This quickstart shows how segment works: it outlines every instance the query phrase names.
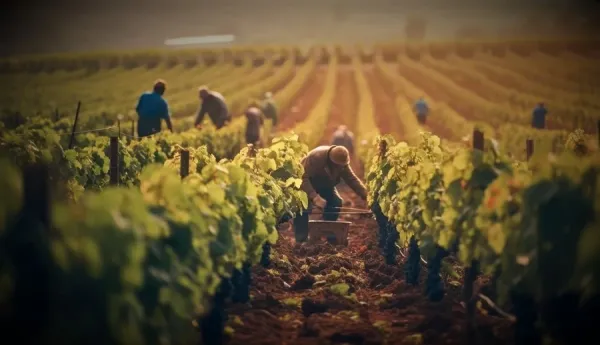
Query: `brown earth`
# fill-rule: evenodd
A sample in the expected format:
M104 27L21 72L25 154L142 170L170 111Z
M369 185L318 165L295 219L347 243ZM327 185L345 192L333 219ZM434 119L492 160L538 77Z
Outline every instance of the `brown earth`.
M367 78L372 78L371 83L371 87L379 85L379 90L381 94L376 98L373 99L377 108L385 108L393 106L395 107L395 97L406 97L403 95L394 95L394 88L391 81L383 75L374 71L366 71ZM439 118L429 117L424 125L420 124L420 128L421 130L433 133L443 138L449 138L447 130L443 123L439 123ZM407 98L406 102L412 103L415 101ZM399 121L401 126L402 121ZM394 114L399 115L394 112Z
M393 96L378 77L376 75L372 68L364 68L364 74L370 89L374 105L375 121L379 129L382 134L392 134L397 139L404 137L404 128L403 128L395 107L395 100Z
M354 222L350 230L348 247L319 244L294 244L292 230L283 230L279 241L274 247L271 266L267 269L260 267L254 269L251 289L252 301L246 305L233 305L228 310L230 317L229 325L234 330L227 344L274 344L464 344L465 334L465 310L460 303L460 288L456 282L446 283L447 295L442 302L429 302L424 296L423 287L412 287L404 283L403 264L400 259L397 265L385 265L376 244L377 225L373 219L359 219L344 215L340 219ZM512 344L512 330L509 321L478 313L478 343L489 345ZM340 187L341 195L355 207L365 208L364 203L345 187ZM346 295L331 286L341 283L349 289Z
M333 134L339 125L346 125L348 129L356 133L356 121L358 102L358 92L354 77L354 72L351 66L338 66L337 84L336 93L331 108L330 114L320 145L329 145ZM357 157L353 157L351 165L356 172L359 167Z
M313 72L305 84L294 98L289 107L281 109L280 118L280 122L278 126L278 131L284 131L291 130L299 122L306 118L314 105L316 104L324 89L325 80L327 71L327 67L318 66L314 74Z

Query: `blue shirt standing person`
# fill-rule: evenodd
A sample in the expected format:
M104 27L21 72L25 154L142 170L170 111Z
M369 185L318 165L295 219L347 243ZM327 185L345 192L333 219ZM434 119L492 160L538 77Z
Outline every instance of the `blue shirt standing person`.
M164 100L163 96L166 90L166 84L163 80L159 80L154 83L153 91L143 93L140 97L136 109L138 116L138 124L137 128L138 132L138 137L145 137L157 133L161 131L161 120L165 120L168 128L171 132L173 131L167 102Z
M545 127L546 116L548 111L545 107L544 103L540 102L534 109L532 113L532 127L538 129L544 129Z
M425 124L427 116L429 112L429 108L427 103L426 102L422 96L421 98L420 98L416 101L414 106L418 121L422 124Z

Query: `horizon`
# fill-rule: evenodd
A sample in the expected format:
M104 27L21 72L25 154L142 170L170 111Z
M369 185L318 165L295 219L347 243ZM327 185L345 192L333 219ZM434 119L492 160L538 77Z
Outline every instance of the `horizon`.
M52 3L31 0L13 8L14 14L7 10L5 22L12 28L25 28L3 33L5 43L0 50L1 56L79 52L105 50L131 50L165 48L164 41L175 38L214 35L233 35L237 38L233 45L280 44L367 43L372 43L403 39L406 19L413 16L422 16L428 20L426 40L443 40L453 38L460 27L478 27L492 37L502 36L503 32L518 26L526 19L550 22L556 15L567 13L573 17L586 15L590 17L597 12L598 5L589 6L593 1L579 2L577 6L564 0L528 1L526 5L516 0L496 0L482 4L473 0L465 0L452 4L438 0L423 2L412 0L353 0L289 0L285 3L262 0L245 1L235 0L222 0L216 3L205 0L182 0L170 2L148 0L140 7L139 1L120 1L112 0L101 2L59 0ZM215 9L207 15L206 8Z

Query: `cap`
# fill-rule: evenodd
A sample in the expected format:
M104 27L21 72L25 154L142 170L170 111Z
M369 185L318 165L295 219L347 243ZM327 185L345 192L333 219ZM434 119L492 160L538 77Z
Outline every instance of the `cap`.
M329 158L333 163L337 165L344 166L348 165L350 163L350 159L349 152L345 147L341 146L334 146L331 150L330 149Z

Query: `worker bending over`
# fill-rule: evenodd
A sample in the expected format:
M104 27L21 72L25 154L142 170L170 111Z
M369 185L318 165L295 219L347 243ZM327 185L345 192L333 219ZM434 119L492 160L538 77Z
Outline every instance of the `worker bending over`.
M336 145L345 147L348 150L351 157L354 156L354 134L348 130L347 126L341 124L337 129L332 136L331 145Z
M417 100L417 101L414 106L417 119L420 124L425 124L429 111L429 107L423 97L422 97Z
M163 97L166 90L166 83L162 80L157 80L153 87L153 91L145 92L140 96L136 109L138 116L138 122L137 127L138 137L143 137L155 134L161 131L161 120L165 120L168 128L172 133L173 129L170 117L168 104Z
M266 92L264 96L262 107L262 112L264 115L266 119L270 119L272 121L273 127L277 126L278 122L278 110L274 100L271 92Z
M245 113L247 119L247 123L245 137L247 144L253 144L258 147L260 143L260 134L262 126L264 123L263 115L257 103L252 103L247 109Z
M367 197L367 192L365 186L355 174L349 164L350 160L349 152L345 147L333 145L331 146L320 146L312 150L308 154L302 161L305 170L301 187L308 195L309 203L307 210L294 218L294 224L295 238L297 242L303 242L307 240L308 236L308 225L309 215L315 206L324 210L323 220L334 221L338 220L340 209L344 202L336 188L336 187L342 180L357 194L365 201Z
M202 122L206 113L208 113L209 117L218 130L221 128L231 120L228 108L224 97L218 92L210 90L204 86L199 88L199 97L201 101L201 107L194 124L197 128Z

